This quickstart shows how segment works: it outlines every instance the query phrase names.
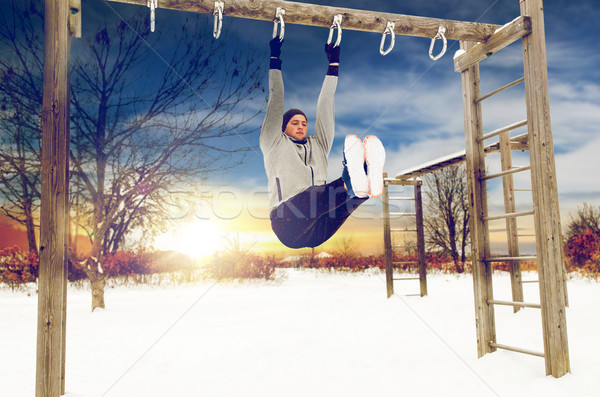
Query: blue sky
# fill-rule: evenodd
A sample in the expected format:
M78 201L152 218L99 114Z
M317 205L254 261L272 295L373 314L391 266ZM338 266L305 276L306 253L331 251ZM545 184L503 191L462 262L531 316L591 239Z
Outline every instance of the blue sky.
M460 75L453 70L453 57L459 42L449 41L447 54L435 63L428 57L429 39L397 35L395 48L385 57L378 54L381 34L344 30L341 45L341 62L336 101L336 140L331 153L328 174L331 181L341 174L341 150L344 135L351 133L362 136L377 134L387 148L386 170L393 175L405 169L464 149L462 98ZM565 225L569 214L585 201L600 205L600 133L600 54L597 50L600 39L597 28L600 24L600 3L593 0L572 1L548 0L544 3L552 125L555 146L561 213ZM309 135L313 132L317 98L328 65L323 49L329 29L295 25L287 23L282 53L286 108L301 108L309 117ZM337 0L327 1L311 1L316 4L437 18L484 22L504 25L520 15L518 0ZM217 219L232 218L239 212L248 212L250 217L261 220L259 229L268 231L266 192L267 183L257 133L243 137L254 149L247 154L243 165L213 178L210 182L234 197L236 211L219 209L210 211ZM268 45L273 29L273 23L224 16L222 40L226 46L240 45L264 54L264 85L268 84ZM482 93L488 92L523 76L522 49L519 41L481 63ZM525 118L524 90L520 85L484 103L484 133ZM83 35L93 34L95 22L102 18L117 20L135 14L149 15L149 8L97 0L83 0ZM170 45L169 35L185 17L185 13L159 9L156 13L156 30L162 35L154 50L160 52ZM360 222L380 212L380 201L375 200L360 210L346 229L362 227ZM493 183L490 188L490 211L501 211L502 194ZM527 165L527 155L514 153L514 165ZM528 188L527 175L516 177L516 187ZM264 110L265 103L257 100L250 108ZM202 15L211 29L213 15ZM261 116L252 122L258 129L262 121Z
M331 153L328 174L330 180L340 177L342 138L351 132L363 137L369 134L378 135L387 148L386 170L391 174L453 152L464 150L463 113L460 75L453 70L453 57L459 42L449 41L447 54L435 63L428 57L429 39L398 36L394 50L385 57L379 54L380 34L347 30L342 35L340 74L336 96L336 140ZM596 50L600 37L596 29L599 24L600 4L592 0L579 1L556 0L544 2L551 111L563 224L582 201L600 204L600 178L596 172L600 167L600 94L599 54ZM327 66L323 46L329 32L326 28L295 25L287 23L282 53L286 108L296 107L304 110L309 119L309 134L312 130L317 99ZM519 0L410 0L406 1L366 0L312 1L317 4L438 18L491 23L502 25L520 15ZM264 222L257 229L269 229L266 219L266 178L257 134L243 137L256 149L248 154L243 165L212 180L224 193L217 204L229 208L210 211L215 218L231 220L241 211ZM519 41L481 63L482 92L487 92L523 76L522 49ZM526 118L524 93L522 84L484 103L484 133ZM237 41L258 51L266 51L273 28L273 23L224 16L222 41L233 46ZM347 232L372 225L374 231L381 221L367 222L380 213L380 201L375 201L363 207L347 226ZM87 0L95 11L108 16L117 12L149 13L147 8L110 3L111 9L101 0ZM158 9L156 16L156 27L168 44L168 33L184 14ZM502 212L502 195L497 184L489 184L490 212ZM515 179L516 188L529 188L528 175L522 174ZM528 165L527 154L514 153L514 165ZM526 208L531 200L526 193L516 201ZM264 85L268 84L265 55ZM213 15L204 15L210 25ZM87 12L84 7L84 33ZM494 159L490 159L489 167L494 168ZM264 103L256 103L257 108L264 108ZM254 121L259 128L262 119Z
M398 36L394 50L384 57L379 54L380 34L352 31L343 31L340 73L336 98L336 140L330 161L329 178L338 176L342 139L347 133L379 135L388 150L387 171L393 173L465 148L464 143L460 74L453 72L452 57L458 46L457 41L449 41L447 54L437 62L431 61L427 53L430 43L428 39ZM590 0L578 2L556 0L545 2L545 16L551 109L561 205L568 212L582 202L600 203L600 178L597 174L599 163L596 153L600 152L600 80L597 27L600 21L600 3ZM326 68L323 46L328 34L328 29L288 24L282 51L283 73L286 90L286 108L299 107L314 121L316 101ZM518 0L416 1L348 1L313 1L319 4L449 19L505 24L520 14ZM519 41L481 63L482 92L488 92L522 76L522 53ZM518 86L484 104L484 133L525 118L523 86ZM224 29L241 38L250 46L266 46L272 31L272 23L225 17ZM251 187L266 184L259 153L253 153L243 168L223 177L223 183ZM256 136L249 139L252 144L258 142ZM157 25L161 28L159 15Z
M384 57L379 54L380 34L351 31L343 31L340 73L336 98L336 141L330 158L329 179L339 177L343 137L349 133L378 135L387 147L387 171L392 174L438 157L464 149L463 117L460 75L453 71L452 59L459 43L449 40L447 55L435 62L428 57L429 39L398 36L394 50ZM600 54L596 51L600 37L596 29L600 24L600 3L591 0L579 1L553 0L544 3L551 112L563 226L583 201L600 205L600 179L598 175L600 146ZM285 42L282 51L283 73L286 90L286 108L299 107L314 121L316 102L326 65L322 46L328 35L328 29L293 25L286 26ZM350 1L318 1L312 3L403 14L481 22L503 25L520 15L518 0L396 1ZM482 92L486 93L523 76L522 44L518 41L480 64ZM484 103L484 133L526 118L524 92L522 84ZM245 168L222 177L227 185L253 190L266 184L260 155L248 158ZM240 32L250 45L266 45L272 30L272 23L225 18L224 29ZM498 185L489 184L490 212L502 212L502 194ZM530 186L529 175L524 173L515 177L515 187L526 189ZM531 206L530 193L521 193L516 200L524 209ZM514 153L514 165L528 165L527 153ZM376 203L366 211L377 212L381 207ZM494 159L490 159L490 168L495 168Z

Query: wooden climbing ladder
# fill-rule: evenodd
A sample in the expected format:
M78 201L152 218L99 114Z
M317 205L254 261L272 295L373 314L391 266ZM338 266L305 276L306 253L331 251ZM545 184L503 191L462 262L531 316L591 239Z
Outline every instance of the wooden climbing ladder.
M502 349L544 357L547 374L559 377L570 371L565 309L568 305L565 269L562 250L562 240L550 117L542 0L521 0L521 16L499 29L485 42L461 41L461 52L454 58L455 70L461 73L463 93L466 150L401 172L394 179L408 180L463 161L467 164L469 194L471 239L478 357ZM513 306L514 311L527 307L541 310L544 351L540 352L497 343L494 310L495 305ZM479 62L521 38L523 49L524 76L485 95L481 95L480 88ZM494 95L524 82L527 118L483 135L482 102ZM510 262L512 301L494 300L492 284L492 265L496 262ZM526 261L537 261L540 303L524 303L520 264ZM531 176L532 209L517 212L514 195L513 174L529 171ZM519 238L517 220L523 217L533 217L536 242L536 255L521 255L519 251ZM507 236L508 256L494 256L491 252L489 223L505 219ZM502 177L504 196L504 214L488 215L487 182ZM502 171L495 173L487 173L485 157L489 154L500 151ZM511 150L529 150L529 165L512 167ZM511 137L510 132L526 125L528 133ZM497 137L499 141L486 145L486 141Z
M387 298L391 297L394 293L394 281L398 281L419 280L419 294L407 294L410 295L420 295L421 297L427 295L427 289L424 234L423 221L422 198L421 193L422 183L419 179L407 180L388 178L386 173L384 173L384 188L382 196L382 200L384 221L384 241L386 273L386 280ZM397 240L392 239L392 234L399 234L403 234L406 242L406 234L416 234L416 261L405 261L401 262L395 261L393 255L399 249L405 250L410 246L407 244L397 244ZM403 265L405 264L418 265L418 277L402 277L394 278L393 271L393 265ZM390 212L390 201L414 201L415 212ZM414 196L390 196L389 185L413 186L414 190ZM392 227L392 219L399 218L414 218L414 226L400 228L396 227Z
M455 70L461 73L462 78L468 184L470 196L471 216L472 255L477 332L478 355L482 356L499 348L545 357L546 373L558 377L570 371L565 310L567 301L560 220L548 97L548 86L542 1L534 1L521 1L522 22L516 21L506 26L484 43L461 42L462 55L455 58ZM484 135L482 123L482 101L520 82L524 82L527 113L527 120L517 124L527 125L527 139L530 155L530 165L516 168L510 165L510 147L502 149L510 141L509 132L515 124ZM528 307L541 309L544 340L544 352L534 352L527 349L499 344L496 340L494 305L507 305L515 307ZM479 62L520 37L509 32L518 30L514 23L530 25L522 37L524 64L524 77L483 97L480 92ZM509 175L530 170L531 178L533 208L529 211L515 212L514 197L505 191L511 189ZM513 301L499 301L494 299L492 285L492 266L493 262L508 262L512 263ZM521 289L519 265L521 261L536 261L538 265L540 304L524 303ZM516 219L525 216L533 216L536 239L536 256L520 256L517 247ZM493 256L490 249L489 222L498 219L506 219L509 237L509 256ZM500 177L504 179L506 213L493 216L488 215L486 184L489 180ZM484 141L500 135L499 142L502 152L502 171L494 174L486 173Z

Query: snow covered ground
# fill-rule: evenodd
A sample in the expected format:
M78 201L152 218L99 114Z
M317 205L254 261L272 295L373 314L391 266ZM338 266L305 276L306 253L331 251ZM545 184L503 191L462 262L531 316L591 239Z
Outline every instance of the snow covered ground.
M403 296L419 291L417 281L396 282L396 296L386 300L384 275L380 273L345 274L293 269L281 270L279 282L214 284L209 282L170 288L156 287L118 287L106 291L107 310L90 312L90 291L78 289L69 289L68 308L66 388L68 397L119 396L368 396L389 395L422 396L600 396L600 312L600 283L579 279L568 281L570 304L567 316L572 373L557 379L545 375L543 358L500 350L477 360L471 275L428 275L429 297ZM0 396L34 396L35 382L36 328L37 296L1 290L0 296ZM525 309L514 315L510 307L497 307L497 342L543 352L539 309ZM501 273L494 276L495 298L510 300L509 278ZM524 284L526 301L539 302L537 284ZM536 278L536 274L525 274L524 279Z

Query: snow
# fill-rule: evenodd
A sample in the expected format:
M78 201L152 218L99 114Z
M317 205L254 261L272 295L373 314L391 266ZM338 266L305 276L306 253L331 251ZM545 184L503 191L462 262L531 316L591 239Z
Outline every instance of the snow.
M574 278L568 282L570 306L567 310L571 373L557 379L546 375L543 358L501 350L477 359L471 275L428 274L428 297L406 296L418 292L418 281L400 281L395 284L397 294L386 300L384 275L380 272L342 273L301 269L280 269L277 281L214 284L208 281L174 287L122 286L106 290L106 310L90 312L91 293L87 290L70 288L68 300L66 388L68 397L117 396L364 396L389 395L424 396L600 396L600 349L598 345L600 288L597 282ZM0 396L34 396L35 378L37 297L2 289L0 293ZM510 307L497 307L496 312L497 342L543 352L540 313L537 309L524 309L514 315ZM510 300L509 280L506 274L494 274L495 299ZM538 302L537 284L524 284L526 302ZM536 274L525 274L524 279L536 279Z
M453 57L454 61L455 59L467 52L463 49L460 49L456 51Z

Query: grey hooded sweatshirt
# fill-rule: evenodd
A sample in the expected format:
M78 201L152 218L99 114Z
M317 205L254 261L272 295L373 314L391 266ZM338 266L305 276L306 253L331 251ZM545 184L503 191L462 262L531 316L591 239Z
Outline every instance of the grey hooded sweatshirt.
M260 137L260 147L263 154L266 173L268 178L269 198L269 212L283 202L314 185L326 185L328 157L334 138L334 98L338 77L333 75L326 75L318 100L315 127L315 134L302 141L294 140L283 133L282 128L284 108L284 88L281 70L275 69L269 69L269 98L267 110Z

